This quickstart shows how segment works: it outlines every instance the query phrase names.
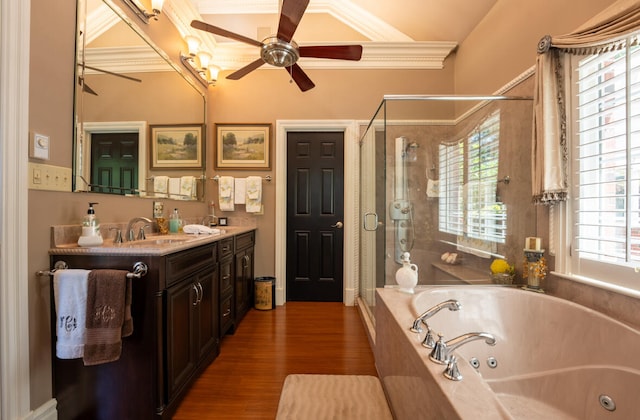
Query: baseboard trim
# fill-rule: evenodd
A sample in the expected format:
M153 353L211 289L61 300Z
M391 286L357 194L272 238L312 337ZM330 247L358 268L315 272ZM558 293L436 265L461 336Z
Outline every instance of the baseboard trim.
M58 416L57 409L57 399L51 399L30 413L31 414L24 419L33 420L57 420Z

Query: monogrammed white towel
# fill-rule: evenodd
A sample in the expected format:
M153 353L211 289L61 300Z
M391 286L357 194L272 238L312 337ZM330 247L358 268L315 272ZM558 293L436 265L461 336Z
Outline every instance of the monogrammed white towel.
M56 318L56 356L61 359L69 359L82 358L84 354L85 336L88 275L91 270L73 269L57 270L54 274L54 295Z

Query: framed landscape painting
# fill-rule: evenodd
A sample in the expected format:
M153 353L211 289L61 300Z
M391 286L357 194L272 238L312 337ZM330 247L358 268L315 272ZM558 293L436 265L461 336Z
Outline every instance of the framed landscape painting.
M271 130L271 124L216 124L216 137L215 142L216 146L215 169L270 169L270 164L269 157Z
M204 125L200 124L181 124L177 125L150 125L150 143L151 169L199 169L204 167L203 132Z

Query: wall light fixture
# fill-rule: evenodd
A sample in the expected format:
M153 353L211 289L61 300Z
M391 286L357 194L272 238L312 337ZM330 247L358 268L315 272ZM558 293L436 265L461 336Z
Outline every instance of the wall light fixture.
M180 53L180 59L182 63L196 78L204 86L215 85L218 75L219 67L211 63L212 54L207 51L199 49L200 45L200 40L196 37L192 35L188 35L184 37L187 44L188 53Z

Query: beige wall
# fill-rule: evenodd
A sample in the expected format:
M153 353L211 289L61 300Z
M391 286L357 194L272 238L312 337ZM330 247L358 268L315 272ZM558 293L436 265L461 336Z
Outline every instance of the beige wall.
M209 89L208 132L212 133L214 123L242 122L275 124L277 119L370 119L384 94L423 93L491 93L533 65L535 46L539 38L546 33L565 33L598 12L613 1L575 0L560 2L549 0L532 2L500 0L485 22L460 47L454 58L448 59L444 70L414 70L408 71L372 70L363 71L311 70L307 72L318 87L304 94L288 83L287 74L281 70L259 70L236 82L221 80L217 86ZM50 135L52 147L50 164L72 167L73 74L74 50L75 0L31 0L30 130ZM120 222L139 215L151 215L151 201L92 194L79 194L35 191L29 191L29 274L48 267L49 227L53 225L79 223L89 201L99 201L96 211L103 222ZM29 287L31 390L31 407L36 408L51 398L51 359L48 279L29 275ZM274 275L274 252L275 188L266 185L266 210L264 216L255 216L258 227L256 255L256 275ZM176 32L167 27L166 18L145 27L154 37L162 37L157 43L175 59L184 47ZM202 203L179 203L184 217L194 217L206 214L206 205ZM207 156L209 175L213 175L211 152ZM209 184L207 198L215 197L215 186ZM247 176L247 172L230 172L230 174ZM281 164L272 160L271 176L276 164Z
M534 65L538 41L546 34L557 35L569 33L616 1L613 0L573 0L561 1L553 0L519 1L499 0L486 17L472 32L458 48L455 69L455 92L461 94L485 94L494 92L516 76L522 73Z

